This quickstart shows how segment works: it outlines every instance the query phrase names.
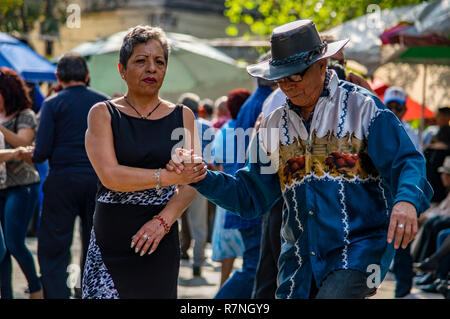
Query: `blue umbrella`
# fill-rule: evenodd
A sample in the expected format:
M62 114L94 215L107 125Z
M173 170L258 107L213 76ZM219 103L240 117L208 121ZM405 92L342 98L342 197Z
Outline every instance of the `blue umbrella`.
M20 75L24 80L29 82L50 81L55 81L57 80L55 75L56 67L44 58L39 55L27 45L16 39L6 34L0 32L0 67L5 66L13 69L20 74Z

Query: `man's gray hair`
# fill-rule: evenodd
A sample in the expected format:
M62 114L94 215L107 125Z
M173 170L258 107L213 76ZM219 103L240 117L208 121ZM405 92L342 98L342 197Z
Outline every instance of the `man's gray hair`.
M150 40L155 40L159 41L163 49L166 62L166 66L168 62L168 57L170 53L170 46L167 38L165 33L162 29L158 27L154 27L146 25L139 25L129 30L130 31L125 35L120 51L119 58L119 62L126 68L127 63L132 54L134 48L137 44L141 43L145 43Z

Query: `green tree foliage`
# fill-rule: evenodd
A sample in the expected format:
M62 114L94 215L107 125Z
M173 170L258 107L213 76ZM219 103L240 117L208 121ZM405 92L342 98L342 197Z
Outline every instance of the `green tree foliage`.
M67 0L2 0L0 3L0 31L10 33L14 31L25 35L31 31L34 27L36 22L40 21L40 33L44 35L58 35L59 25L65 21L66 17L66 8L69 1Z
M32 2L24 0L6 0L4 1L0 1L0 31L9 33L13 31L23 32L25 33L29 32L32 28L33 23L39 18L40 14L40 10L39 6L42 5L41 1L32 1Z
M229 18L231 24L226 31L231 36L236 36L240 35L237 26L242 23L248 26L249 30L243 35L270 35L274 27L293 21L300 19L310 19L314 21L319 31L323 31L349 20L356 18L365 14L374 12L375 4L382 10L405 5L416 4L424 1L416 0L354 0L350 1L346 0L225 0L225 16Z
M40 21L40 34L52 36L58 35L59 26L65 23L68 14L67 10L69 4L78 3L72 0L0 0L0 31L8 33L15 31L21 34L26 34L34 28L36 21ZM91 11L112 10L117 8L126 6L129 0L91 0L86 3L86 11Z

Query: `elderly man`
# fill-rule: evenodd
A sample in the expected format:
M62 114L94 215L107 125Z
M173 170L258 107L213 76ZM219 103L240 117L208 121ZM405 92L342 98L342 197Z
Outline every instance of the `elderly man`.
M282 196L286 204L283 214L281 237L282 246L279 261L278 285L276 293L278 298L364 298L373 294L385 275L394 253L394 248L406 247L417 232L417 215L428 207L432 191L426 179L424 158L415 148L396 116L377 98L368 91L354 84L338 79L334 71L327 71L326 59L341 49L348 40L337 41L330 44L322 42L313 22L309 20L299 20L275 28L271 37L272 59L248 67L248 72L253 76L277 81L288 100L263 120L258 134L252 143L247 165L233 176L218 172L207 171L205 178L193 186L201 193L215 203L246 218L253 218L269 211L273 204ZM178 159L188 160L189 151L182 151Z

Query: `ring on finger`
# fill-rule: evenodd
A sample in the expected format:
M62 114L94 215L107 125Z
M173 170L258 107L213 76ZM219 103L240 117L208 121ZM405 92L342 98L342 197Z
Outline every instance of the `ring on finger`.
M398 224L397 227L401 229L405 228L404 227L404 224Z
M142 237L147 240L149 237L145 232Z
M197 171L197 167L195 165L193 168L194 173L195 172Z

